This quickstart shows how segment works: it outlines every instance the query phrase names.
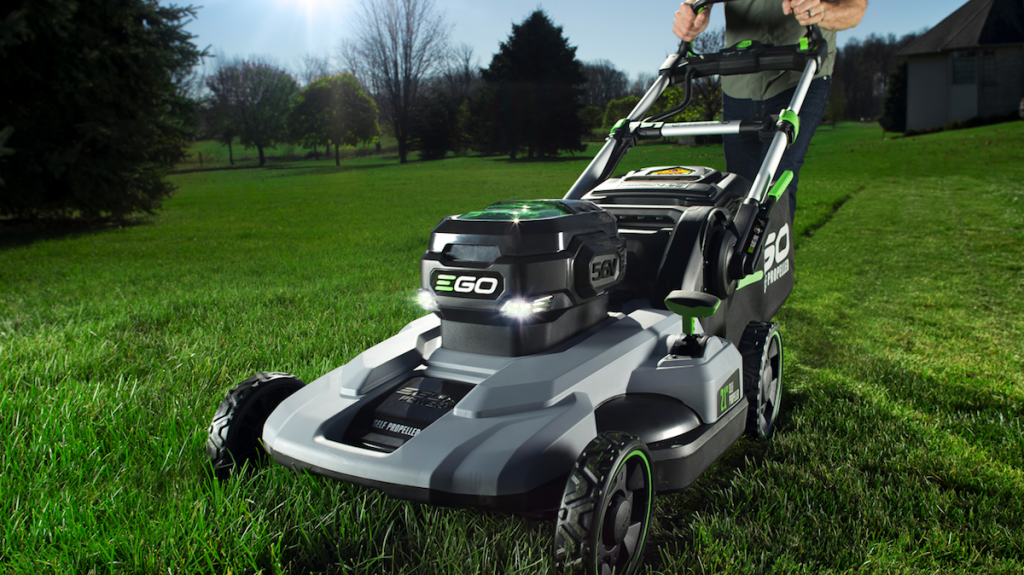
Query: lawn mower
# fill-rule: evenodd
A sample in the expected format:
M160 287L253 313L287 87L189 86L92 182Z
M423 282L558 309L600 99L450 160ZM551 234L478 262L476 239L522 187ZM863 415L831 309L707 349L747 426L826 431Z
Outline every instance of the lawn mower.
M217 475L228 476L266 452L280 465L378 489L400 499L445 506L468 506L555 519L554 562L558 569L602 574L635 572L639 568L656 495L685 489L744 434L763 439L771 437L779 410L783 372L783 341L772 318L791 292L794 274L788 172L775 177L783 152L796 136L803 97L827 50L816 25L796 46L773 46L747 41L713 54L694 54L686 43L662 65L659 77L631 113L614 127L607 142L562 199L507 201L443 219L433 231L421 262L420 304L431 312L308 385L288 374L268 372L255 375L229 391L210 425L207 449ZM687 107L694 78L766 70L801 70L803 74L789 108L773 119L725 122L665 123ZM772 145L754 181L700 166L660 166L611 175L624 154L641 139L741 133L757 132ZM661 114L646 116L660 95L672 84L684 85L684 101ZM695 11L721 0L694 3Z

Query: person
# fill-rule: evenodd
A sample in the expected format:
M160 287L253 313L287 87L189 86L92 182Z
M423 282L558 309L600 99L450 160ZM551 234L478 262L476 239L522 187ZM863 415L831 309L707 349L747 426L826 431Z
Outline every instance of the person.
M866 9L867 0L739 0L725 3L725 46L731 46L745 40L756 40L764 44L783 45L796 44L805 35L807 26L818 24L828 45L827 56L811 84L800 112L800 125L797 140L786 150L776 175L790 169L795 176L789 186L791 210L795 214L798 176L813 133L823 118L831 87L831 76L836 54L836 32L852 28L859 23ZM724 120L763 119L788 107L801 75L800 71L768 71L753 74L722 77ZM753 181L770 144L761 142L758 133L725 136L722 141L728 170ZM692 0L680 5L673 22L673 31L679 39L691 42L709 26L713 5L696 15L690 5Z

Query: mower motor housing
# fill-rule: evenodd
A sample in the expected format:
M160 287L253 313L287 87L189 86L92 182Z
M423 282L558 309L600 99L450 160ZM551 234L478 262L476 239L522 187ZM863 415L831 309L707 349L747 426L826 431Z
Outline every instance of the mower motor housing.
M500 202L478 211L445 218L431 233L429 250L421 257L421 301L441 319L442 348L502 357L517 357L549 350L607 318L609 293L625 277L626 245L618 233L615 218L592 202L576 200L532 200Z

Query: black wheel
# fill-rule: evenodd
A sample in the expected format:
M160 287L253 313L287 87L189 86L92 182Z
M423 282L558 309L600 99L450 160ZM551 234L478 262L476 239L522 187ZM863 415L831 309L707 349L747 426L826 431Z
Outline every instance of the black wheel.
M266 455L260 444L264 423L277 406L296 391L306 385L299 379L286 373L264 372L250 377L233 388L219 405L210 425L206 447L215 475L220 479L225 479L242 469L247 461L255 463Z
M781 336L776 323L752 323L745 330L740 346L740 350L743 357L743 382L744 392L750 405L746 431L749 436L764 440L770 439L773 434L776 419L779 412L783 379L783 348Z
M640 564L653 506L653 485L651 457L647 447L636 437L620 432L604 432L594 439L580 455L567 483L558 515L555 536L555 566L562 572L581 572L596 575L622 575L635 573Z

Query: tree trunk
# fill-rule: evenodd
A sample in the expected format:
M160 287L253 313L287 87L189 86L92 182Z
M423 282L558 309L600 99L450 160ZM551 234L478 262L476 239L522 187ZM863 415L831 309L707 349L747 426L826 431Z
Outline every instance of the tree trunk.
M228 144L229 152L229 162L233 167L234 163L233 158L232 144L229 140Z
M263 146L258 144L257 146L259 159L259 166L261 167L265 165L265 159L264 150Z
M335 143L335 154L336 166L340 166L339 149L339 145Z
M401 164L407 163L407 145L406 138L404 134L397 137L398 145L399 159Z

